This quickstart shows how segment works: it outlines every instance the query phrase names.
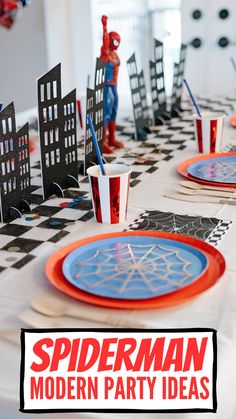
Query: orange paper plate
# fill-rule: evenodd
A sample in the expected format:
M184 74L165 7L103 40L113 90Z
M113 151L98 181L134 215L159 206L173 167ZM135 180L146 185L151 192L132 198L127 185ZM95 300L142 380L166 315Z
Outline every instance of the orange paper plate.
M207 160L213 158L225 156L236 156L236 152L229 152L225 153L217 153L205 154L191 158L179 164L177 170L180 175L188 179L197 183L202 184L213 186L218 186L225 187L236 188L236 184L229 184L225 183L213 182L208 181L199 179L190 175L188 172L188 167L192 164L196 162Z
M121 309L143 309L164 308L183 303L203 292L213 286L218 280L225 270L225 260L221 253L208 244L197 239L187 236L171 233L147 231L133 231L129 232L114 233L96 236L80 240L70 244L61 249L50 257L46 265L46 274L51 284L62 292L71 297L88 303L100 306ZM144 300L129 300L113 299L94 295L81 290L69 283L63 274L62 269L62 265L65 258L68 254L77 248L92 242L112 237L129 236L147 236L163 238L180 241L190 245L203 252L206 256L208 260L208 267L200 277L192 284L172 293L165 295Z
M230 124L233 128L236 128L236 115L232 115L234 116L231 116L229 120Z

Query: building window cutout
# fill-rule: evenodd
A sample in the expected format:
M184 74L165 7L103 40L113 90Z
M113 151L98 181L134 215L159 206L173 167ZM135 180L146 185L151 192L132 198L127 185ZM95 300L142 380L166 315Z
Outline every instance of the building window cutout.
M9 151L9 144L8 140L5 140L4 144L5 142L5 153L8 153Z
M54 150L52 150L50 154L51 154L51 165L54 165L55 163L55 157Z
M58 126L55 130L55 141L58 142L59 140L59 131Z
M54 140L54 131L52 130L50 130L50 144L53 144Z
M6 134L7 130L6 129L6 121L4 120L2 120L2 128L3 134Z
M57 105L54 105L54 119L57 119L58 117L58 110Z
M8 191L7 186L7 182L5 182L7 181L3 182L3 186L4 194L7 194Z
M46 122L47 122L47 108L43 108L43 121Z
M49 117L50 122L53 118L52 106L49 106L48 109Z
M47 146L48 146L48 131L45 131L44 134L44 145Z
M49 153L46 153L45 156L45 163L46 167L50 167L49 160Z
M12 132L13 127L12 126L12 120L9 116L8 121L8 131L11 132Z
M13 190L16 190L17 187L16 178L15 176L12 180L12 186Z
M47 84L47 100L50 100L51 98L51 85L49 81Z
M14 146L14 142L13 138L10 138L9 141L9 150L12 151L13 151Z
M40 87L40 101L43 102L44 102L44 84L41 84Z
M56 98L57 98L57 81L53 81L53 97Z
M56 149L56 163L60 163L60 149Z
M11 180L9 179L7 183L8 183L8 192L11 192L12 190Z
M5 176L5 162L3 162L1 163L2 171L1 175L4 176Z

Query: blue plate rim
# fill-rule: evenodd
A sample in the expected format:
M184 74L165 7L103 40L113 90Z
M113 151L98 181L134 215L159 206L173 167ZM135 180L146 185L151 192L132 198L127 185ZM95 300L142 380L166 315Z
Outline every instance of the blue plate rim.
M196 174L191 173L191 170L192 168L207 162L210 162L215 160L224 159L235 159L236 161L236 155L228 155L222 156L224 155L221 156L213 157L203 160L199 160L192 163L188 166L187 171L190 176L200 180L209 182L210 183L217 183L224 184L235 185L236 183L236 181L234 182L225 181L221 180L213 180L209 178L201 176L201 177L196 175Z
M204 268L197 277L192 280L190 284L186 284L177 290L173 290L165 292L161 294L139 298L124 297L110 296L95 292L91 292L91 291L82 287L78 286L78 282L77 282L72 278L68 278L67 271L71 265L67 266L69 260L74 258L77 253L81 251L82 248L90 247L96 245L96 241L91 243L88 243L75 249L66 256L62 264L62 271L64 276L67 281L78 289L82 291L86 292L90 294L105 298L110 298L115 300L119 299L124 301L132 299L134 301L142 301L151 299L174 293L175 292L183 289L194 284L198 280L200 276L204 275L207 270L209 266L209 261L206 254L202 251L200 249L196 248L188 243L182 241L178 241L175 237L174 239L170 238L159 237L151 236L142 236L146 238L150 237L157 240L161 240L178 243L179 246L185 249L187 248L191 250L195 255L200 255L199 259L203 258L205 263L205 267ZM131 240L141 236L137 234L138 235L132 235L128 236L130 240ZM104 242L108 240L113 240L114 238L113 237L109 238L98 240ZM127 237L127 236L122 236L118 237L114 237L118 240Z

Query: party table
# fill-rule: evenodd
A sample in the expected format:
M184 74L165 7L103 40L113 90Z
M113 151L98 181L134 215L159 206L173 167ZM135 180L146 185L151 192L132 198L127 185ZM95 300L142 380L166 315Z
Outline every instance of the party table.
M216 245L226 259L226 271L222 278L210 289L185 304L160 310L147 310L117 311L116 315L144 322L148 328L176 328L209 327L217 330L218 342L217 390L218 396L218 411L214 417L224 419L234 419L236 415L235 384L236 360L236 273L235 245L236 241L236 213L234 205L203 203L205 204L178 201L163 197L174 190L174 185L181 181L176 169L179 163L197 154L193 136L193 129L189 112L184 112L180 120L175 121L176 131L172 130L172 139L169 143L176 141L178 145L175 149L164 155L152 169L145 163L137 165L131 163L133 170L133 178L131 183L128 216L127 222L116 225L97 224L91 216L88 220L77 220L66 228L66 234L57 241L44 241L36 250L31 259L17 269L7 261L0 275L0 303L1 333L5 331L19 331L21 327L28 327L18 317L29 306L31 300L37 296L57 297L72 304L71 299L60 293L48 282L44 270L48 258L60 248L72 242L89 236L138 228L147 228L148 222L144 223L148 214L157 220L157 229L162 216L166 217L166 228L178 232L177 220L181 219L182 227L187 226L189 222L197 222L201 219L222 220L214 224L219 227L206 236L211 244ZM0 336L0 407L1 405L0 418L18 418L19 398L19 380L20 346ZM57 320L57 327L110 327L94 322L63 317ZM226 150L236 145L236 131L230 127L226 117L223 142ZM154 139L160 144L165 140L165 149L169 150L167 142L169 127L161 127L157 134L150 134L148 141ZM45 415L43 417L67 417L96 418L113 417L111 414L79 414ZM171 417L191 419L198 418L197 414L189 413L185 414L170 414ZM120 126L120 133L124 142L129 139L127 123L125 129ZM150 417L167 418L169 414L142 414L142 418ZM179 133L178 126L183 128L183 118L188 121L188 127ZM224 100L221 107L226 104L228 113L232 112L231 103ZM205 104L219 106L219 100L213 101L206 99ZM116 413L115 417L129 418L129 414L120 415ZM93 306L87 305L87 310L100 310ZM0 240L7 240L6 235L1 235ZM202 419L210 415L202 413ZM48 318L48 327L52 327L50 322ZM31 238L26 232L24 237ZM85 304L79 302L73 304Z

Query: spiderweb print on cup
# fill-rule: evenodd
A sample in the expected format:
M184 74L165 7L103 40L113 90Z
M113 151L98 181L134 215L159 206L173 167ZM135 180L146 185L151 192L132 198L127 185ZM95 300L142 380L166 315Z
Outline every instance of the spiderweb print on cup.
M159 238L133 236L133 237L121 237L118 242L113 239L105 239L79 248L68 255L63 264L63 272L68 281L80 289L93 294L111 298L128 299L145 299L167 294L180 289L191 284L203 273L207 266L207 259L203 253L196 249L186 244L171 240Z

